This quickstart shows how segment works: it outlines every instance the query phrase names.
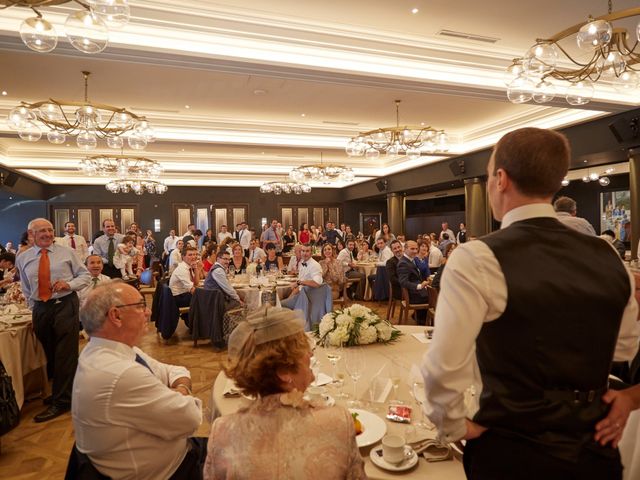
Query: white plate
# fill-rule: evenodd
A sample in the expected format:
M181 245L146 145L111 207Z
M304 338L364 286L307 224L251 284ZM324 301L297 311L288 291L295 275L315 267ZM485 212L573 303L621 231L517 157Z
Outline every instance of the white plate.
M350 413L358 413L358 419L362 423L363 431L361 434L356 436L357 443L358 447L363 447L375 444L377 442L384 436L387 430L386 424L380 417L373 413L364 410L356 409L349 409Z
M385 461L382 455L382 447L372 449L370 453L370 459L375 465L385 470L398 472L410 469L416 465L419 459L417 454L415 452L409 445L405 445L405 459L401 462L397 464L392 464Z

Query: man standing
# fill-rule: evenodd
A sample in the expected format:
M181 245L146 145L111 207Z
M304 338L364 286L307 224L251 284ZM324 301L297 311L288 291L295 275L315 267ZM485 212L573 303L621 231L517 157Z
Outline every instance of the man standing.
M168 267L168 263L171 252L173 250L176 248L176 244L179 239L176 235L175 229L171 229L168 236L165 239L163 245L163 262L165 265L165 269L169 268Z
M448 260L439 295L433 340L423 362L427 401L424 409L437 426L442 440L449 442L467 438L463 461L468 479L622 479L619 451L594 443L595 424L607 415L608 406L603 402L611 360L631 360L638 347L637 305L634 298L633 279L613 249L602 240L576 232L559 222L550 203L569 167L570 151L566 137L554 131L523 127L504 136L495 147L487 168L488 178L487 190L494 217L501 222L501 230L458 247ZM479 407L466 412L463 392L472 384L479 390ZM614 426L621 432L625 422Z
M189 236L189 235L193 236L194 232L195 232L196 228L195 224L189 224L186 232L182 234L182 237Z
M338 239L343 240L339 230L336 230L335 223L331 222L327 222L326 227L325 236L326 234L326 242L336 246Z
M248 258L251 239L251 233L248 229L248 225L245 221L240 224L240 228L237 232L237 239L244 251L244 255Z
M394 299L401 299L401 289L398 277L398 273L397 269L399 261L403 258L403 249L401 243L397 240L392 240L389 246L393 254L393 256L386 263L387 274L391 285L392 291L390 293Z
M182 254L182 260L177 266L171 275L169 282L169 286L175 301L178 308L190 306L192 296L194 291L200 280L200 277L196 267L198 252L197 248L191 245L184 247Z
M220 230L217 235L217 241L219 245L222 244L223 240L227 238L234 236L228 231L228 229L227 225L221 225Z
M303 245L301 248L301 261L297 281L291 284L292 288L292 291L289 297L281 303L283 307L292 308L295 304L295 298L300 292L300 287L305 286L313 288L319 288L323 283L322 268L318 262L312 258L311 247L310 245Z
M343 268L345 276L352 279L359 279L358 283L351 286L350 296L355 294L355 299L359 300L363 300L366 280L365 274L357 269L356 260L354 253L355 245L355 240L348 240L345 248L340 251L337 258Z
M97 286L102 284L111 280L111 278L102 274L103 269L103 265L101 257L97 255L89 255L86 260L86 266L90 276L90 283L84 288L77 292L79 299L81 309L84 304L90 292L94 290Z
M409 293L409 300L411 304L424 304L428 303L427 287L428 281L422 281L420 272L414 261L414 259L418 253L418 244L414 241L407 241L405 247L403 256L398 263L397 270L398 280L401 288L406 288ZM416 310L415 312L418 325L426 325L427 310Z
M276 254L281 256L282 248L282 238L278 231L278 224L277 220L273 219L271 223L271 227L266 230L265 231L262 237L263 245L262 243L262 248L266 250L266 245L269 243L273 243L276 248Z
M68 222L64 224L65 232L65 236L56 241L61 245L66 246L73 249L81 263L84 263L88 255L88 248L87 243L84 237L75 233L75 224L72 222Z
M575 201L569 197L563 196L556 199L553 205L557 215L558 220L568 227L572 228L584 234L595 236L596 233L592 225L585 219L577 216L577 205Z
M443 257L443 252L436 246L430 240L429 236L425 236L424 240L428 243L429 247L429 255L428 259L430 272L433 274L437 273L442 263Z
M204 284L204 289L216 289L220 290L224 293L225 301L225 312L243 305L245 304L240 298L238 294L230 284L227 278L227 274L230 261L230 256L229 252L224 250L219 251L214 265L209 271Z
M53 379L51 403L47 409L34 417L35 422L42 422L50 420L70 410L73 378L76 370L78 358L79 302L76 292L89 284L89 272L70 248L55 244L53 225L45 218L36 218L29 223L28 230L34 238L34 247L23 252L17 259L23 293L32 311L33 328L38 339L43 346L46 355L48 376Z
M459 226L459 231L456 237L456 243L459 244L466 243L468 239L467 238L467 232L466 225L463 221Z
M93 254L99 255L102 259L104 266L104 274L112 278L121 278L121 274L120 270L114 266L113 261L117 249L117 245L121 243L124 237L121 233L116 233L115 225L112 219L104 219L102 225L104 234L96 239L93 244Z
M150 314L143 297L136 289L119 281L103 284L91 292L81 314L82 322L91 339L81 353L73 389L73 403L72 416L77 449L87 455L99 472L111 478L131 478L152 480L162 478L198 480L202 478L202 464L206 456L206 439L190 438L202 422L201 401L192 396L190 374L186 368L158 362L137 347L147 330Z
M449 240L455 242L455 236L453 232L449 227L448 222L444 221L446 222L442 222L441 227L442 225L442 230L439 236L439 240L441 243L444 239L443 235L446 233L448 236Z

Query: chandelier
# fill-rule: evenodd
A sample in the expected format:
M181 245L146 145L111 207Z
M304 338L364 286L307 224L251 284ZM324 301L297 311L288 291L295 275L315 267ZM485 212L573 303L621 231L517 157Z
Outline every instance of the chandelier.
M81 160L79 170L87 176L117 177L106 184L106 189L114 193L127 193L131 191L139 195L145 192L161 194L167 192L167 186L158 180L163 170L161 164L148 158L122 155L95 155Z
M288 194L294 193L298 195L303 193L307 193L311 192L311 187L307 184L289 180L285 180L281 181L265 182L260 188L260 193L274 193L275 195Z
M9 127L17 131L20 138L26 141L34 142L39 140L45 131L49 142L53 144L65 143L67 135L76 136L77 146L84 150L91 150L97 147L97 138L105 138L108 148L121 149L126 135L129 147L136 150L143 150L149 142L155 141L155 133L146 119L123 108L102 104L91 104L88 99L88 79L91 72L83 71L84 83L84 102L63 101L51 99L34 103L23 102L9 112L8 123Z
M423 149L428 153L444 152L448 151L448 137L444 130L438 130L428 126L400 126L399 113L400 100L395 100L396 110L396 126L383 128L361 133L350 140L346 147L346 154L351 157L364 156L368 159L377 159L382 152L390 156L405 155L412 160L417 160L422 154Z
M320 163L304 165L294 168L289 174L290 179L296 182L306 182L313 181L328 184L335 181L352 182L354 179L354 173L352 169L344 165L336 164L324 164L322 161L322 152L320 158Z
M88 0L84 1L76 0L0 0L1 9L17 6L31 8L36 15L23 21L20 27L20 35L24 44L34 51L44 53L52 51L58 44L58 35L53 25L43 17L36 7L59 5L73 1L84 9L72 12L65 21L64 30L69 41L76 49L89 54L99 53L106 48L109 36L109 29L121 28L129 22L130 16L130 9L127 0Z
M584 183L595 182L597 181L601 186L605 187L610 184L610 180L608 176L614 172L616 168L608 168L601 173L596 172L592 172L588 169L587 175L582 176L582 180ZM565 187L569 185L570 181L566 176L561 182L562 186Z
M556 97L556 86L549 80L554 79L566 87L565 100L571 105L584 105L593 98L595 83L608 83L621 93L630 93L640 85L640 78L638 64L640 60L640 22L631 36L625 28L614 28L611 22L640 15L640 8L636 7L612 13L612 1L608 0L608 14L594 18L589 15L588 22L575 25L547 39L538 39L522 58L516 58L507 69L505 77L508 99L514 103L525 103L532 99L537 103L548 103ZM574 58L559 42L574 35L578 50L584 54L584 60Z

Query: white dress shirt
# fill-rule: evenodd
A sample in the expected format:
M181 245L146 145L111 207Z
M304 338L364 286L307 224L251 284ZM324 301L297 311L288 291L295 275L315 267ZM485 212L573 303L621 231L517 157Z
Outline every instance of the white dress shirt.
M355 262L354 256L352 251L345 247L338 253L337 259L340 263L343 268L344 273L351 270L351 263Z
M393 253L390 247L386 246L383 250L379 252L377 266L386 266L386 263L389 259L393 257Z
M79 298L80 306L81 307L83 306L89 293L95 288L102 283L111 281L111 278L103 274L99 274L97 277L93 277L91 274L91 279L88 285L84 288L78 291L77 292ZM97 281L94 282L94 278L97 278Z
M164 243L164 252L168 254L169 254L170 251L175 249L176 245L177 242L180 238L176 236L170 237L172 236L169 236L165 238Z
M443 256L442 252L439 248L434 245L430 245L429 254L429 269L438 269L441 265Z
M315 259L311 258L305 262L303 260L299 265L298 281L304 281L311 280L319 285L323 284L322 268L318 262Z
M297 270L299 266L299 261L296 256L297 255L292 255L289 260L288 266L287 267L287 271L290 272L297 272Z
M251 232L247 229L244 228L238 231L238 240L243 249L248 250L250 246L251 238Z
M218 244L221 244L225 238L228 238L233 237L232 233L228 232L218 232L217 236L217 240Z
M56 243L71 248L76 254L81 262L84 263L88 255L89 255L87 242L83 236L74 234L73 237L76 247L75 249L72 247L71 238L68 234L63 237L56 239Z
M498 262L490 248L483 241L471 241L460 245L452 254L443 273L434 323L436 327L433 338L422 364L427 400L424 406L425 412L438 428L443 439L449 442L460 439L466 433L465 416L471 418L478 410L467 412L463 399L465 390L473 384L478 394L482 391L482 383L475 353L475 341L484 323L496 320L504 313L507 303L507 287L505 278ZM638 347L639 325L637 321L638 307L635 300L634 279L630 272L631 294L623 315L613 360L629 360L634 356ZM505 214L500 228L505 228L515 222L536 217L557 217L551 204L533 204L516 208Z
M455 243L456 241L456 237L452 230L448 228L448 229L441 231L439 237L439 241L442 241L443 239L443 234L446 233L448 234L450 240Z
M264 262L267 256L265 251L261 248L257 247L253 250L249 249L249 261L252 263L256 262L260 260Z
M192 277L192 271L189 265L182 260L177 266L171 275L169 282L169 286L173 295L176 296L185 293L190 292L194 285Z
M188 451L188 437L194 434L202 420L201 400L167 388L180 377L190 377L189 372L183 367L164 364L155 360L137 348L132 348L122 343L93 336L80 354L73 386L72 403L72 417L76 444L79 451L88 455L92 463L101 473L110 477L126 480L153 480L169 478L177 469ZM136 354L143 358L152 371L135 361Z
M568 227L585 234L589 235L596 236L596 233L593 227L586 219L579 217L574 216L569 213L565 212L556 212L558 220Z

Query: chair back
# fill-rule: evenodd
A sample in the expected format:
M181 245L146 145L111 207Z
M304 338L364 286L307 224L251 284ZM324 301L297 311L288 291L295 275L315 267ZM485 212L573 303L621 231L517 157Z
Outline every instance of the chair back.
M438 290L435 288L431 286L427 286L427 291L429 300L429 304L430 308L436 308L438 296Z
M406 303L406 305L408 305L412 302L410 302L409 292L407 288L403 287L401 289L402 301Z

